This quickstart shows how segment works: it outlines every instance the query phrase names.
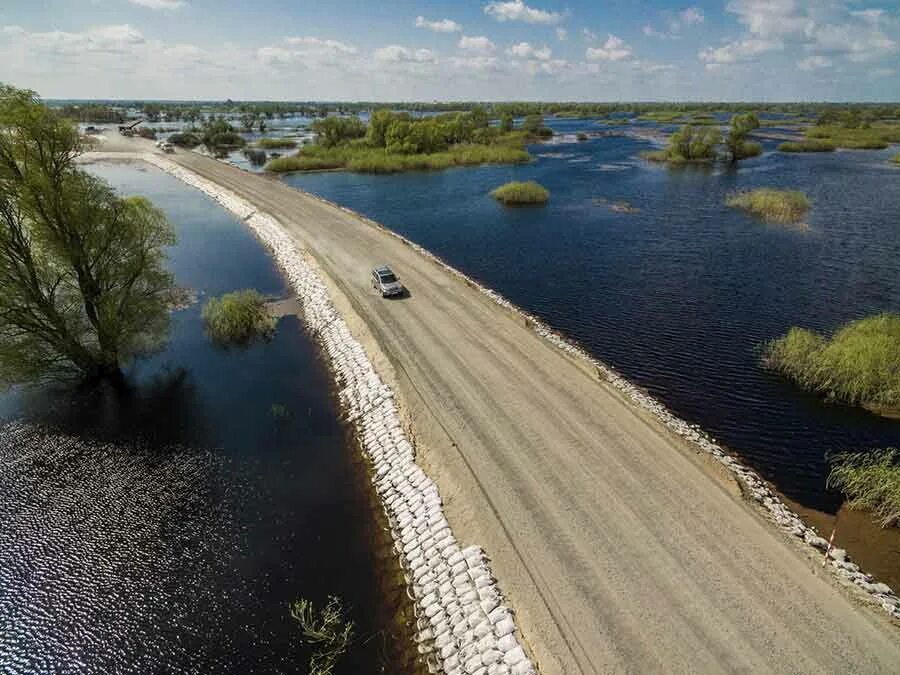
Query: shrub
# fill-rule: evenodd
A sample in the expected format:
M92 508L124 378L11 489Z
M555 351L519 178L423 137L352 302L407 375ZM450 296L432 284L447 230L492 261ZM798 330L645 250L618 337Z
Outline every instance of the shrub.
M811 152L830 152L836 149L834 142L829 139L819 139L814 138L810 139L805 139L797 141L789 141L781 143L777 149L782 152L802 153Z
M809 205L807 197L800 191L763 188L750 191L735 193L727 198L726 204L731 207L743 209L770 222L789 223L795 223L800 221L808 211Z
M900 524L900 453L894 447L878 451L840 454L834 457L827 482L829 487L840 489L848 498L848 505L854 509L866 509L872 511L883 527Z
M137 130L137 134L142 138L153 140L157 139L156 138L156 132L153 128L141 126Z
M760 143L752 141L743 141L736 147L736 159L743 159L762 155L763 149Z
M234 344L246 344L258 337L268 338L274 332L276 320L268 313L263 295L252 289L228 293L218 298L212 298L203 309L202 316L208 333L212 340L223 345Z
M258 140L257 143L258 147L265 149L294 148L298 145L296 139L286 138L273 138L265 137Z
M672 135L668 147L664 150L643 153L643 157L651 161L667 162L677 164L690 162L697 163L712 162L716 157L716 146L721 142L721 131L716 127L694 127L686 125Z
M176 146L188 148L193 148L201 144L201 140L200 137L193 133L187 132L185 133L176 133L169 137L169 142Z
M882 124L875 126L848 127L836 125L820 125L807 129L805 133L808 138L826 139L831 141L838 147L848 149L886 149L890 143L900 141L900 125Z
M548 201L550 194L548 190L535 181L519 182L512 181L497 188L490 192L490 196L507 205L515 205L542 204Z
M900 315L885 313L852 322L842 327L829 338L808 330L796 327L790 329L787 334L766 344L762 365L785 375L803 388L823 395L830 399L854 405L860 405L876 412L889 413L900 410Z

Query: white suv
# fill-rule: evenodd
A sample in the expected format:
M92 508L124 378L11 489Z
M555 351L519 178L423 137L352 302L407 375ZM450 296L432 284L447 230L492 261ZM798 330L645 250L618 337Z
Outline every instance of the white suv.
M396 296L404 294L404 288L392 270L387 265L377 267L372 270L372 284L374 289L381 293L382 297Z

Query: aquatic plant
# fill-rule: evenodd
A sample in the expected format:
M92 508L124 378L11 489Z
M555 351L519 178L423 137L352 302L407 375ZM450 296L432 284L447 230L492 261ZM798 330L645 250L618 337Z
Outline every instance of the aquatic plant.
M202 317L209 335L215 342L225 345L232 344L246 344L257 337L269 337L274 332L276 321L268 312L263 296L254 290L249 289L225 294L219 298L211 298L202 311Z
M540 204L547 202L550 196L550 192L545 188L536 182L532 181L522 182L514 181L505 184L491 191L489 195L506 205L517 205Z
M809 201L803 193L798 191L763 188L754 190L734 193L726 199L726 204L731 207L743 209L770 222L789 223L798 223L804 217L809 207Z
M264 149L294 148L298 145L296 139L286 138L281 138L263 137L256 142L257 146Z
M900 410L900 314L883 313L845 324L829 338L800 327L793 327L783 336L769 342L764 348L763 365L784 375L803 388L824 395L829 399L865 407L877 413L892 414Z
M834 457L827 481L829 487L839 489L848 497L848 507L855 509L863 509L871 511L883 527L900 524L900 451L894 448L867 452L843 453Z
M329 596L327 603L318 611L308 599L300 598L291 604L290 611L292 618L299 623L302 630L304 642L315 650L309 660L308 672L311 675L331 675L338 660L345 652L353 636L354 624L346 615L340 599L334 596Z
M897 153L899 154L893 156L890 161L896 164L900 164L900 153Z
M836 149L834 142L829 139L808 138L797 141L789 141L781 143L777 148L781 152L803 153L808 152L830 152Z

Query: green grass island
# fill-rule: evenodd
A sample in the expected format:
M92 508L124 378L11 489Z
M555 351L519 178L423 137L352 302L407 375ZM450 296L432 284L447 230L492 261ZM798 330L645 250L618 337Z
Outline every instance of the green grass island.
M391 173L420 170L438 170L452 167L485 164L516 164L529 162L531 158L525 144L553 136L551 131L544 126L542 115L529 115L518 128L510 115L502 116L498 125L491 125L487 112L479 107L470 112L446 113L428 117L413 117L409 113L380 110L373 112L368 125L355 116L331 116L313 121L312 129L316 134L316 141L303 147L295 154L270 160L265 169L272 172L344 170L366 173Z

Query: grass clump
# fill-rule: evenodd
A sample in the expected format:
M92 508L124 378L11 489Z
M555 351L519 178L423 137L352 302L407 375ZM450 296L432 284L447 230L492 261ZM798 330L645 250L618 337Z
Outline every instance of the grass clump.
M827 139L831 141L838 147L848 149L885 149L892 143L900 143L900 124L881 123L854 127L849 127L838 125L817 125L806 130L805 134L808 138Z
M785 335L770 342L765 347L763 365L784 375L803 388L823 395L829 399L853 405L859 405L878 413L892 416L900 412L900 315L884 313L849 323L837 330L830 338L806 329L793 327Z
M263 296L254 290L250 289L225 294L219 298L212 298L203 309L202 317L209 335L212 340L220 344L227 345L233 344L244 345L258 337L268 338L274 332L276 321L267 310Z
M289 149L294 148L298 145L296 139L286 138L279 138L265 137L257 140L257 146L264 149Z
M542 204L546 203L550 196L550 192L535 181L520 182L514 181L505 184L491 191L489 195L506 205L519 205Z
M780 152L797 153L822 152L833 152L836 148L834 142L829 139L823 138L809 138L797 141L789 141L781 143L777 148Z
M307 672L311 675L331 675L338 660L346 651L353 637L354 629L354 622L347 618L340 599L334 596L329 596L327 603L318 611L308 599L300 598L292 603L290 609L291 616L301 627L304 643L314 649L309 661Z
M800 222L807 212L809 207L809 202L807 198L802 192L791 190L782 190L766 188L734 193L726 199L726 204L731 207L743 209L770 222L787 223L795 223Z
M871 511L884 527L900 524L900 452L894 448L869 452L843 453L834 457L827 482L829 487L840 489L847 496L849 508L864 509Z
M900 165L900 153L897 153L899 154L893 156L890 161L895 164L896 164Z

